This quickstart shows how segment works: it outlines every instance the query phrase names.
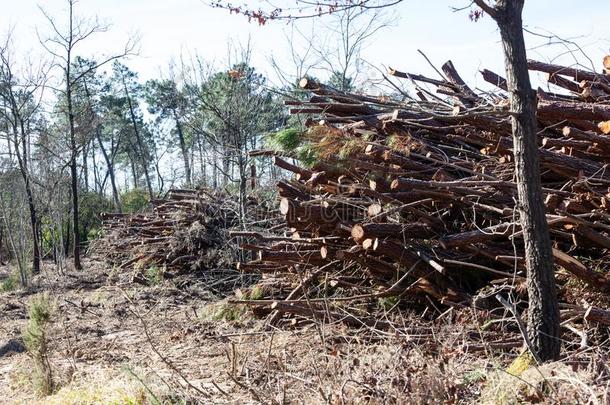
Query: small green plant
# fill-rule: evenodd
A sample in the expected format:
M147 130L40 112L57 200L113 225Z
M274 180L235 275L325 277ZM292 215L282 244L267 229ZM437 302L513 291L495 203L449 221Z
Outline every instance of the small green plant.
M245 307L241 305L230 304L225 302L226 303L221 303L211 304L204 307L203 312L201 316L204 319L212 321L223 321L234 322L239 321L243 319L247 311Z
M240 320L243 316L245 311L242 306L233 305L229 304L225 304L219 306L214 313L211 320L218 321L223 320L233 322Z
M15 290L18 287L19 283L18 274L14 273L0 283L0 291L3 292L7 292Z
M23 333L23 340L28 353L34 363L34 368L31 375L31 380L36 392L43 396L50 395L55 389L52 370L49 358L48 335L48 328L51 323L52 313L52 306L46 293L32 297L28 309L28 323Z
M378 306L386 311L391 309L397 305L400 299L396 296L391 296L389 297L384 297L378 298Z
M485 380L486 376L486 374L485 370L478 368L473 370L472 370L464 374L463 379L465 384L470 384L477 383L477 382Z
M155 265L151 265L153 266L148 267L145 272L145 277L147 281L150 285L156 285L160 284L163 280L164 276L163 272L164 274L163 268L160 267Z
M259 300L263 298L265 294L264 290L261 286L257 285L253 286L255 287L252 287L249 293L245 299L255 300Z

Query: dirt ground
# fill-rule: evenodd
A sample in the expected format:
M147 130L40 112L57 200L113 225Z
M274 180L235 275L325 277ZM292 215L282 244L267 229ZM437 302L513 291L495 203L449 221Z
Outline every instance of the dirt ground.
M464 354L459 351L462 332L447 333L448 338L432 348L417 343L417 337L384 335L371 331L353 331L342 326L306 324L280 330L265 328L264 322L243 311L233 311L217 300L222 298L196 279L186 277L167 280L155 287L123 282L100 264L87 262L83 271L58 274L48 265L27 291L0 292L0 403L47 404L266 403L487 403L510 403L515 390L522 396L528 390L513 382L501 392L489 392L489 382L497 377L517 354ZM54 307L52 327L48 330L51 366L57 387L52 395L40 398L32 379L33 362L24 349L22 334L27 322L27 305L32 296L47 291ZM566 381L580 381L588 377L567 371ZM602 397L585 390L584 396ZM0 279L6 276L6 269L2 269ZM562 368L555 366L553 373Z

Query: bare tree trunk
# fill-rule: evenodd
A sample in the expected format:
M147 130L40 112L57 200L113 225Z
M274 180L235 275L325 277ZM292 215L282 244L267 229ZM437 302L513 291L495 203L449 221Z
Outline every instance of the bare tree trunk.
M80 243L79 220L78 172L77 171L77 148L76 141L74 117L72 101L72 88L69 68L68 67L66 78L67 82L66 91L68 111L70 138L70 149L71 147L70 158L71 187L72 201L72 220L73 254L74 266L76 270L81 270L82 268L80 257Z
M200 171L202 179L202 185L206 188L208 183L207 178L207 172L206 157L207 153L204 153L204 150L202 138L199 134L197 137L197 142L199 159L200 167Z
M31 227L32 237L32 273L37 275L40 271L40 251L38 233L38 219L36 207L35 205L33 192L30 180L30 176L26 165L26 161L17 153L19 163L20 171L25 184L25 188L27 199Z
M138 127L134 108L132 102L131 97L129 92L124 77L123 82L125 93L127 98L131 121L133 126L139 151L140 160L142 164L144 172L148 193L151 200L154 198L150 176L148 168L148 162L147 155L145 151L140 132Z
M528 272L527 282L529 299L528 320L528 335L535 355L542 361L558 359L560 352L560 321L551 242L547 225L542 195L537 138L536 99L531 87L527 65L525 42L523 36L522 13L525 0L498 0L493 8L480 0L475 2L495 19L500 30L505 57L505 63L510 102L515 162L515 173L519 199L520 219L523 231L526 263Z
M189 156L184 135L182 126L180 122L177 114L174 109L173 113L176 125L177 133L178 133L179 143L184 162L185 174L187 184L190 185L192 184L192 177L191 168L189 160Z
M138 179L138 175L134 159L132 153L130 153L129 156L131 171L132 172L133 188L135 189L139 188Z
M99 169L97 164L96 153L96 144L94 139L91 144L91 156L93 175L94 191L99 194L103 196L103 191L101 187L101 184L99 176ZM95 129L97 135L97 126Z
M89 178L88 161L89 145L89 141L87 141L87 142L83 148L82 154L83 176L83 183L84 191L87 192L89 191Z
M217 153L215 147L211 158L212 160L212 185L214 189L218 189L218 176L217 157Z
M24 184L29 212L32 240L32 271L35 275L40 272L40 253L38 233L38 218L31 181L28 162L29 156L28 151L27 132L25 128L25 124L16 101L11 92L11 104L12 114L14 118L13 125L13 135L14 151L18 164L19 168Z
M115 176L114 165L107 152L105 148L101 139L101 126L98 125L96 128L96 137L106 163L110 179L114 203L116 208L120 213L122 209L118 190L116 184Z

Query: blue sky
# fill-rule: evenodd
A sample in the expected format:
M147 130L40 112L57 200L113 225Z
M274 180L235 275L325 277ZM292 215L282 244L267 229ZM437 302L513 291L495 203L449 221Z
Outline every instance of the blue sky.
M94 56L118 50L130 34L138 33L140 39L140 55L130 59L128 64L139 72L144 79L156 76L161 69L166 69L170 59L179 57L181 53L196 52L209 61L215 61L220 64L226 61L228 40L245 43L250 37L253 48L253 64L262 71L271 73L268 60L271 55L282 61L289 50L283 33L289 28L283 22L271 23L262 27L222 10L209 8L200 0L79 0L76 13L86 16L98 15L101 19L112 24L111 31L99 35L84 45L79 52L85 56ZM465 79L473 85L481 84L482 80L475 71L484 67L503 73L503 62L498 33L493 22L488 16L476 23L470 22L466 12L453 12L450 8L464 6L469 1L443 0L406 0L394 10L400 18L395 25L379 33L363 53L365 59L377 66L390 66L405 71L433 74L429 66L416 50L421 49L438 66L448 59L452 60ZM598 0L581 1L555 0L527 0L523 21L529 29L539 32L549 31L563 38L580 37L576 40L599 68L602 56L610 52L610 27L606 17L610 11L610 2ZM66 0L1 0L0 30L6 32L11 25L15 27L15 41L19 53L38 52L36 28L44 35L47 27L38 8L39 3L52 14L62 17ZM529 57L548 60L566 51L563 46L537 47L549 40L528 35ZM301 29L306 32L322 26L322 21L301 22ZM560 62L571 64L575 61L570 53L558 58ZM293 4L294 0L276 0L277 4Z

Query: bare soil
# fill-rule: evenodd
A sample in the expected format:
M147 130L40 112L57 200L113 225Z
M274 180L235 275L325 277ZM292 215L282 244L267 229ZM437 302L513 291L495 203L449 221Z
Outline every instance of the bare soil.
M340 325L298 324L292 328L268 329L249 312L227 309L218 291L210 291L208 285L191 276L181 276L152 287L122 281L110 270L95 262L87 262L84 271L57 274L52 266L45 266L42 274L36 277L28 290L0 293L0 403L83 404L214 403L337 403L506 403L503 397L526 399L527 389L515 383L490 394L490 382L494 380L517 355L487 353L465 354L459 350L461 330L440 330L434 346L421 345L416 337L382 335L370 330L355 331ZM27 322L27 305L32 295L48 292L54 307L53 324L48 332L51 362L57 389L53 395L40 398L32 381L33 364L23 345L22 332ZM569 388L591 377L587 374L568 373ZM582 394L600 398L600 392L592 389ZM7 269L1 269L0 279L6 276ZM533 394L542 395L537 387Z

